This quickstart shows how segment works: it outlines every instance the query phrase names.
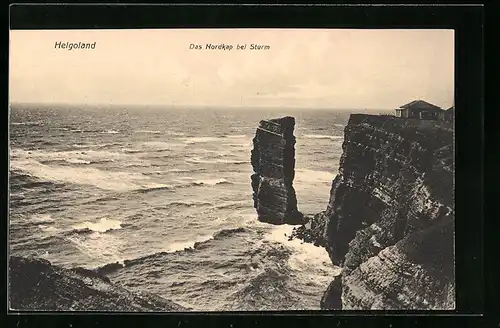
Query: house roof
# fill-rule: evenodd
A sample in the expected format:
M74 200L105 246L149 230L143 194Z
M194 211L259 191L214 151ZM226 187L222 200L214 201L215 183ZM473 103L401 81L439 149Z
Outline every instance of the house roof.
M414 107L418 107L428 109L440 109L441 111L441 108L435 105L434 105L422 100L415 100L413 101L399 107L403 109Z
M454 111L455 109L455 107L453 106L449 108L448 107L447 111Z

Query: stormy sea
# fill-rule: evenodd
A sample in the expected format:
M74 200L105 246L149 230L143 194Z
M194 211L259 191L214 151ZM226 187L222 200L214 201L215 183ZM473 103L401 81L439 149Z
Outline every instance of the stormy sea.
M260 120L292 114L296 120L296 173L294 183L301 213L314 214L325 209L342 150L343 130L351 112L328 110L287 110L156 108L119 106L104 107L12 105L10 111L10 225L9 242L11 255L39 257L66 268L79 266L99 270L114 283L133 291L149 291L195 311L268 310L315 310L320 308L320 298L338 269L332 265L327 253L323 248L289 239L293 226L277 226L258 222L252 199L250 154L254 134Z

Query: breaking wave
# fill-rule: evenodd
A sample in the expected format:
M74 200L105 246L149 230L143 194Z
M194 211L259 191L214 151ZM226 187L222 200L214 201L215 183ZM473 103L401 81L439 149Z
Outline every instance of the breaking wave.
M193 185L212 185L212 186L220 184L230 184L230 182L223 178L219 179L214 179L198 180L193 182Z
M102 233L112 230L122 229L122 223L121 221L104 218L102 218L95 222L85 221L85 222L77 224L73 226L73 232L81 232L90 231Z
M324 135L312 134L306 134L301 136L304 138L313 139L326 139L335 140L339 140L345 138L342 136Z
M200 157L193 157L185 159L185 162L189 163L198 164L235 164L233 165L249 164L250 162L246 160L233 160L217 158L213 159L204 159Z
M151 134L160 134L163 132L156 130L139 130L134 132L138 133Z
M124 267L127 267L143 263L148 260L157 258L167 254L195 250L201 246L206 244L213 240L219 240L229 238L235 234L247 232L247 229L242 227L235 228L223 229L218 231L211 235L201 235L191 240L173 242L165 246L163 251L158 252L132 259L121 259L115 262L108 263L93 269L102 274L109 273Z
M105 130L107 131L103 131L100 133L107 134L117 134L121 132L114 130Z

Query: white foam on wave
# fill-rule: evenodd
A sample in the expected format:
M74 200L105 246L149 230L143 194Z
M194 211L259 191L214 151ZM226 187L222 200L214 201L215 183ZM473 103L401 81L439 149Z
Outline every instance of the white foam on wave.
M187 137L183 138L178 138L176 139L183 140L184 143L189 144L203 143L212 142L220 140L220 138L214 137Z
M156 130L139 130L134 132L138 133L151 134L160 134L163 132Z
M136 172L106 171L91 167L78 167L56 166L51 166L43 164L31 159L19 160L11 162L11 168L19 170L39 179L57 182L87 185L91 185L101 189L121 192L154 187L160 186L151 182L151 178Z
M139 153L143 151L144 150L138 149L124 148L123 147L122 152L129 154L130 152L130 154Z
M71 236L64 238L69 241L83 254L97 262L99 262L95 264L100 265L116 262L122 263L123 261L122 251L125 245L121 239L115 236L98 232L92 232L91 234L85 235L79 235L75 233Z
M274 242L278 242L292 248L293 252L289 259L288 263L291 269L300 272L314 273L313 278L325 280L320 283L322 283L332 279L331 277L339 274L341 269L333 265L326 250L322 247L315 246L312 244L303 242L299 239L288 240L288 237L291 236L294 226L288 225L280 225L272 228L271 232L266 235L263 239Z
M111 230L115 230L123 228L121 226L122 222L121 221L104 218L100 218L97 222L94 222L86 221L82 223L77 224L73 226L73 229L78 230L88 229L93 231L95 232L99 232L103 233Z
M233 164L237 165L242 164L246 164L251 163L247 160L236 160L216 158L214 159L204 159L198 156L193 156L195 157L187 158L186 157L185 162L195 164Z
M297 169L295 172L295 182L310 183L328 183L330 184L335 177L335 174L326 171L322 171L303 169Z
M202 235L204 236L199 236L194 240L184 241L180 241L172 243L165 247L165 252L170 253L177 252L175 251L180 251L194 247L195 243L207 241L213 239L213 235Z
M14 125L25 125L29 126L38 125L43 125L44 122L42 121L36 121L32 122L12 122L9 124Z
M74 164L88 164L94 162L113 162L117 160L127 160L128 163L133 159L126 154L102 150L86 150L84 151L80 150L60 151L32 150L28 151L20 148L15 148L10 151L11 158L30 159L41 161L59 160Z
M58 228L53 226L42 225L38 225L38 228L45 232L50 233L57 233L61 231L62 230Z
M72 164L90 164L91 162L92 161L85 160L74 158L68 158L63 160L65 161Z
M36 214L32 216L31 215L31 220L32 220L41 224L42 223L46 223L44 224L56 222L55 221L50 214Z
M166 132L168 135L177 136L181 136L185 135L185 133L176 131L168 131Z
M114 130L106 130L108 131L104 131L101 133L108 134L117 134L121 132Z
M301 136L309 139L325 139L336 140L340 140L344 138L343 136L324 135L314 134L305 134Z
M196 179L192 177L187 176L183 177L178 177L177 179L180 183L181 184L176 187L180 187L192 184L199 185L209 185L214 186L218 184L226 183L230 183L227 179L223 178L216 178L200 179Z
M206 185L215 185L223 183L227 183L229 181L224 178L220 178L218 179L212 179L198 180L194 181L195 184Z

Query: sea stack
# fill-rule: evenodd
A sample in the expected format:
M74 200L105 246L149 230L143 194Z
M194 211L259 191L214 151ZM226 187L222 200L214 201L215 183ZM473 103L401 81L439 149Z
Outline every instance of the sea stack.
M251 161L254 173L251 177L252 182L254 205L257 211L259 221L274 224L304 224L304 215L298 211L296 195L293 186L295 163L295 144L296 140L294 134L295 119L288 116L281 118L260 121L253 142L254 147L251 156Z

